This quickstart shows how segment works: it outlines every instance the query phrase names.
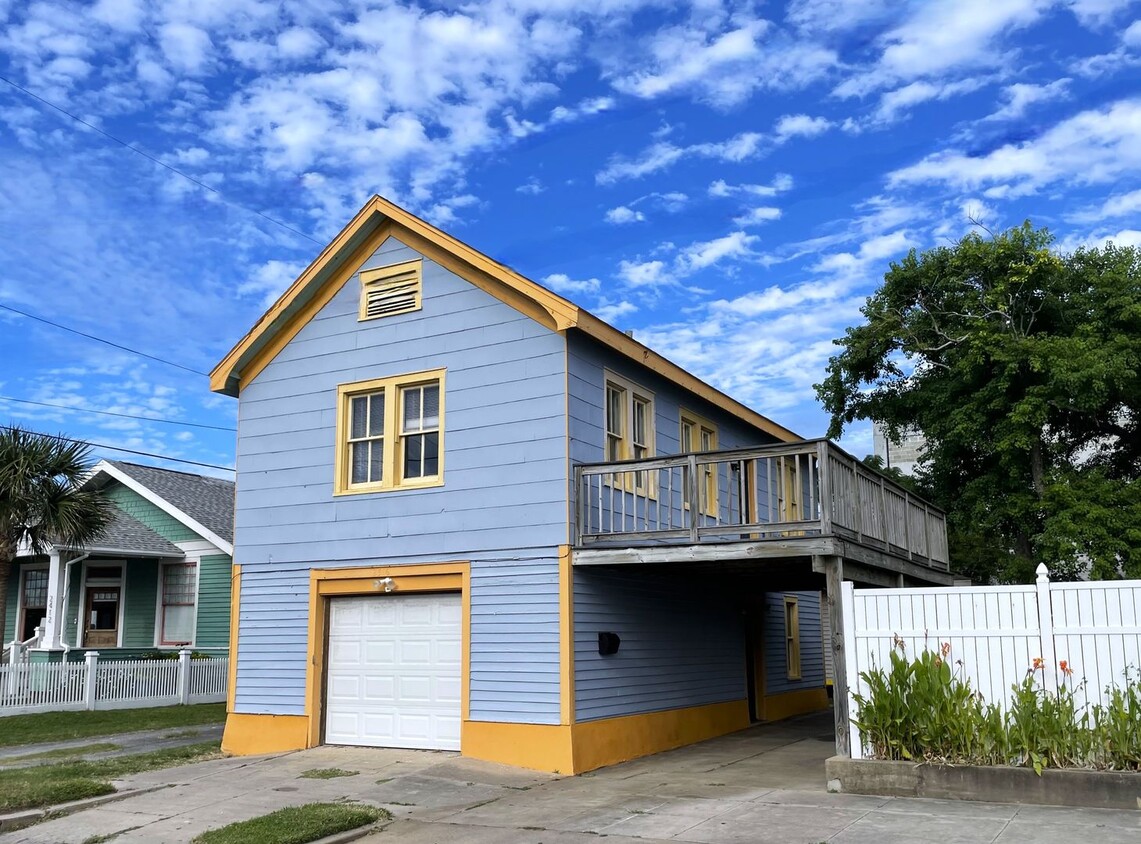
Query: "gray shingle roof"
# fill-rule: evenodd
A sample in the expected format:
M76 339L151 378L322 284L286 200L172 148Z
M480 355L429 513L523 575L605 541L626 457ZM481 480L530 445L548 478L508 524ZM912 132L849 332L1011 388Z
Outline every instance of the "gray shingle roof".
M233 543L234 496L235 486L233 482L211 477L119 461L107 461L114 466L226 541Z
M112 521L100 536L90 542L87 547L96 550L110 550L152 553L156 556L165 556L180 557L184 556L183 552L171 542L118 508L112 507Z

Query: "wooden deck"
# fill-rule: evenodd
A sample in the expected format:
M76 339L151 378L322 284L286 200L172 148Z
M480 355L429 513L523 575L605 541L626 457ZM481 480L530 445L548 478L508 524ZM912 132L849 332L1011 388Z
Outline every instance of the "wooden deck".
M805 559L838 558L846 560L846 569L864 582L887 586L911 582L951 584L945 514L825 439L798 443L578 466L575 472L576 502L575 565Z

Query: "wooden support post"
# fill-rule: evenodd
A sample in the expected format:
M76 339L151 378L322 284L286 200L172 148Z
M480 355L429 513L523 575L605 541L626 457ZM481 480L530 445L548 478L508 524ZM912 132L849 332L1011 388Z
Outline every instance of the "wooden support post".
M819 563L825 572L833 665L833 703L835 727L836 752L838 756L851 756L848 704L848 682L845 657L844 629L841 587L843 580L843 559L838 556L823 556L814 558L814 563Z

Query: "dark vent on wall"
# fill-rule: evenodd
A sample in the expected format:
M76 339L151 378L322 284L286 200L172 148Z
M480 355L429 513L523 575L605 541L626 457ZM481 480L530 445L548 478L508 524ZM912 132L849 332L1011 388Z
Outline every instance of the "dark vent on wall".
M416 261L394 266L361 272L362 296L360 314L362 320L379 318L419 310L421 306L421 261Z

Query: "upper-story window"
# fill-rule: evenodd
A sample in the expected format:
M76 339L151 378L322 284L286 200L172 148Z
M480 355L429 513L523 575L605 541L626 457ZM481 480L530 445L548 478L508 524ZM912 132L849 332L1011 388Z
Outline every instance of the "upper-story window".
M341 385L338 389L338 418L335 492L341 494L440 485L443 481L444 369Z
M704 452L713 451L718 448L718 428L714 423L683 408L680 413L679 428L679 443L681 452ZM718 481L717 464L704 464L699 466L698 489L703 499L702 510L708 515L715 516L718 512ZM688 486L683 491L684 506L690 506L690 494Z
M606 436L605 453L607 461L617 461L650 457L654 455L654 406L653 395L636 384L611 373L607 373L605 383L605 426Z
M370 320L420 310L422 300L422 260L419 259L390 266L361 271L359 275L361 287L359 311L359 321Z

